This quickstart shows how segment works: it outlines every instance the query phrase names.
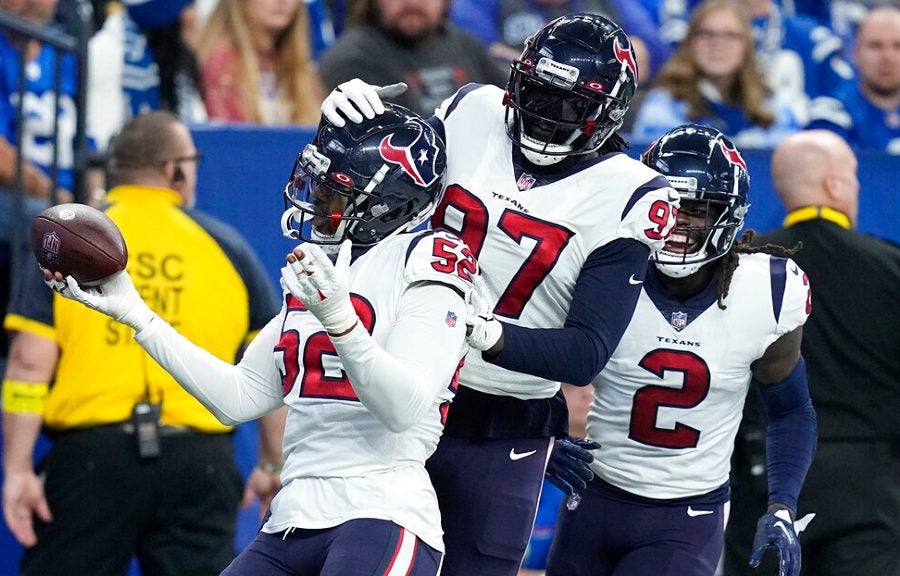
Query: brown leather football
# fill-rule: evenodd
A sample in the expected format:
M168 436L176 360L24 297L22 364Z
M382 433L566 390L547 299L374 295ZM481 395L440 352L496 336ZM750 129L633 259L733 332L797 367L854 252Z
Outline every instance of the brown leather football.
M117 226L104 212L83 204L67 203L48 208L35 217L31 225L31 243L33 252L41 266L54 272L59 271L65 276L72 275L81 285L95 285L115 273L125 269L128 258L127 248L123 236Z

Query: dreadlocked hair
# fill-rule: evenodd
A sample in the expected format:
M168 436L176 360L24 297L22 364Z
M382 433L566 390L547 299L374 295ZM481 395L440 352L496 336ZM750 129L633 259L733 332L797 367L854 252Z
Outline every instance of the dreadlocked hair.
M619 152L631 148L630 144L624 140L624 138L617 132L613 132L598 150L598 154L602 155L614 152Z
M784 258L790 257L797 253L802 247L802 241L790 248L768 243L763 245L753 246L752 243L756 233L753 229L749 229L734 243L731 248L718 262L715 273L717 280L717 303L719 308L723 310L728 307L723 302L728 295L731 281L734 272L739 265L739 254L761 253Z

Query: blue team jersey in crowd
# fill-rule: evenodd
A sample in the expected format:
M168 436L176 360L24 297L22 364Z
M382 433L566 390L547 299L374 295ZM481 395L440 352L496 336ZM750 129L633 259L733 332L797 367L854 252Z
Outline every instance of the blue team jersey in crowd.
M811 98L831 93L845 81L853 77L853 69L843 57L843 42L834 32L811 18L802 16L785 16L780 10L776 10L770 17L754 19L753 24L757 50L757 57L764 69L775 53L787 53L798 59L802 68L801 72L804 78L803 91Z
M160 109L159 76L158 66L147 44L147 40L141 29L129 18L124 18L124 32L125 48L122 86L125 97L127 115L131 117L137 116L143 113Z
M805 128L812 129L828 129L837 133L856 149L877 149L893 154L900 154L900 107L896 107L892 110L885 110L877 107L861 95L857 82L846 82L835 92L834 97L820 97L812 102L810 123Z
M159 66L153 53L148 44L146 34L127 14L124 20L124 59L122 77L122 90L125 101L125 113L127 119L147 112L162 109ZM194 86L184 70L180 70L177 74L175 81L178 101L176 110L171 110L187 123L199 123L207 120L206 110L198 89Z
M335 26L332 17L329 12L329 8L323 0L304 0L308 10L309 22L309 28L312 52L312 56L314 60L318 61L325 52L334 45L336 39Z
M629 136L630 140L637 143L648 143L675 126L691 122L714 127L730 137L740 148L769 148L776 145L787 136L799 130L800 124L792 108L787 103L769 99L769 108L776 116L773 124L765 128L753 123L740 107L706 99L712 113L698 118L689 118L686 101L675 99L664 89L654 89L649 91L637 111L631 134Z
M54 148L52 140L54 128L54 112L57 108L54 87L57 54L54 48L43 45L37 58L25 64L24 128L22 135L22 157L38 167L52 177L52 167L54 159ZM74 143L77 119L75 99L77 78L76 62L72 54L64 54L61 59L60 92L58 107L56 161L58 167L57 186L72 191L73 181ZM17 140L18 123L17 119L20 53L10 42L6 35L0 32L0 134L15 147Z

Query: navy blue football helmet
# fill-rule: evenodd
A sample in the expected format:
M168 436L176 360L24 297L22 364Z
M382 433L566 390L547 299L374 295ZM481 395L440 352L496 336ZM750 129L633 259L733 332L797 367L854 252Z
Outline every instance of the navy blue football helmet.
M680 212L706 218L703 226L676 225L664 248L653 256L654 261L660 271L668 276L681 278L694 273L704 264L724 256L730 249L749 209L749 176L746 163L732 142L717 129L699 125L683 125L668 131L651 145L641 157L642 162L664 175L681 197Z
M521 56L513 62L507 89L506 133L530 162L541 165L555 164L570 155L583 154L598 150L614 132L620 128L638 83L638 72L635 55L628 37L618 25L599 15L586 13L563 16L551 22L527 40Z
M395 234L413 229L429 217L440 200L446 169L446 155L444 142L432 127L406 108L385 102L385 112L359 124L349 122L343 127L336 127L323 118L313 141L299 153L284 191L286 209L282 217L282 228L285 236L324 245L338 245L348 237L355 246L367 247Z

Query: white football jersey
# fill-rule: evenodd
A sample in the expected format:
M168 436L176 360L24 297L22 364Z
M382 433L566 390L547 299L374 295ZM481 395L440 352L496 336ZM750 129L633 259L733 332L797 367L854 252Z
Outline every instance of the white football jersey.
M446 193L432 221L460 234L476 255L487 287L495 304L494 312L502 321L532 328L561 328L567 315L578 276L587 257L597 249L619 238L634 238L658 250L674 224L679 197L657 172L622 153L608 155L551 176L548 171L517 173L513 161L513 145L506 133L502 90L495 87L470 85L461 99L447 101L435 113L444 123L448 165ZM470 354L460 377L461 384L485 392L527 399L552 397L559 388L559 383L505 369L483 361L480 354Z
M289 406L284 439L283 487L272 503L272 515L262 530L273 534L289 527L322 528L334 526L353 518L377 518L391 520L413 532L432 547L443 550L438 503L423 463L434 451L443 428L443 416L455 390L455 374L465 353L465 299L472 288L471 277L478 270L467 248L451 234L426 232L421 234L403 234L383 241L355 260L350 269L350 292L360 321L382 348L398 334L392 328L406 312L400 303L413 283L432 281L450 285L460 293L446 291L448 303L445 317L435 319L433 332L411 336L434 347L453 341L457 347L443 350L445 381L435 383L437 393L427 417L403 432L392 432L359 402L332 344L315 317L289 295L278 317L284 323L275 353L284 389L284 402Z
M630 493L657 499L672 499L705 494L728 482L731 455L752 373L751 366L776 339L804 324L809 314L810 293L806 275L792 260L754 254L740 256L740 264L734 273L723 311L716 303L716 281L712 282L705 292L681 303L656 286L649 272L633 317L620 343L594 383L594 395L587 422L588 437L602 444L591 467L600 478Z

